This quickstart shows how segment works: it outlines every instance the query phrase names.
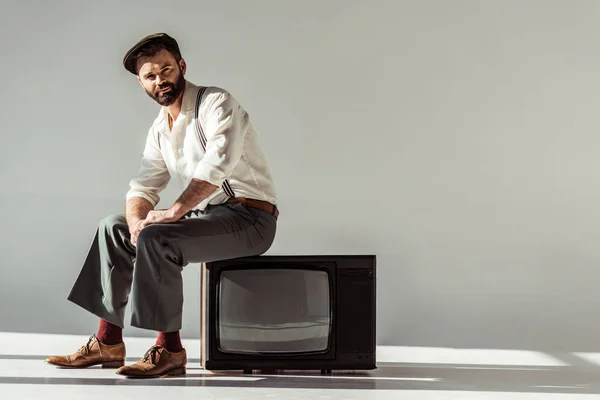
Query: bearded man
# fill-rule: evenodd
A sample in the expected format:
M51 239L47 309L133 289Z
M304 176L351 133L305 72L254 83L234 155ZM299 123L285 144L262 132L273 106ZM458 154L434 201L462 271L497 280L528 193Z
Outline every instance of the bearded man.
M95 365L117 368L116 373L130 377L147 377L185 375L187 358L180 339L183 298L182 269L188 264L259 255L267 251L274 241L279 211L272 176L247 112L229 92L221 88L196 85L186 80L186 62L182 57L177 41L164 32L145 37L128 51L122 61L125 69L135 75L144 91L162 107L148 132L138 175L130 181L130 188L126 195L125 212L107 216L100 222L87 257L67 299L100 318L98 330L78 351L71 355L49 357L45 362L62 367L83 368ZM131 365L124 365L126 353L122 333L125 309L130 302L132 311L131 326L157 331L157 340L141 360ZM154 209L160 199L159 195L172 177L182 186L182 193L168 209Z

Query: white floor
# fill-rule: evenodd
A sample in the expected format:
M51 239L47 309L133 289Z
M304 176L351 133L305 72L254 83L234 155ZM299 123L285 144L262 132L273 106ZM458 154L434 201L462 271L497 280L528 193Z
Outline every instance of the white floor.
M379 400L398 399L430 400L435 399L579 399L600 398L600 354L562 353L552 354L524 351L386 347L378 347L378 370L365 372L355 371L334 372L332 376L321 376L318 372L285 371L279 375L244 375L239 371L213 373L201 369L199 363L199 344L197 340L184 340L190 361L187 377L146 380L130 380L117 375L111 370L92 368L83 370L59 369L44 363L44 358L49 355L72 353L87 341L87 336L43 335L12 333L0 333L0 399L68 399L73 398L96 399L283 399ZM154 341L148 338L126 338L127 362L135 362Z

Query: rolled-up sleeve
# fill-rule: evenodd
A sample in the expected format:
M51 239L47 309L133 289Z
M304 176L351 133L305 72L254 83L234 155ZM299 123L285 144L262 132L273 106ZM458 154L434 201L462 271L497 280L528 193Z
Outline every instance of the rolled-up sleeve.
M243 150L243 145L249 122L248 116L231 94L223 90L208 95L206 108L199 113L203 129L207 140L205 154L198 164L192 178L203 180L220 187L230 174L241 158Z
M136 197L140 197L149 201L153 207L160 201L159 193L166 187L170 179L170 174L167 168L158 143L158 138L153 126L148 133L139 171L136 177L129 182L130 188L126 195L126 200Z

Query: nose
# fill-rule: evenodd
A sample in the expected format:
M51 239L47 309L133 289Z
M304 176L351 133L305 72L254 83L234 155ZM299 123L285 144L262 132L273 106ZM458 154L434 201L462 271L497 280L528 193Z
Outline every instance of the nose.
M165 83L165 79L162 76L161 74L157 74L156 77L156 85L161 85L164 81Z

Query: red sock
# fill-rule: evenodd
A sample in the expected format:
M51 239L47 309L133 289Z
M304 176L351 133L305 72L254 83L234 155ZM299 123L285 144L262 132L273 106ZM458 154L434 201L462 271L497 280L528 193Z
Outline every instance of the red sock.
M107 321L101 319L99 325L98 331L96 335L97 339L102 343L106 345L111 345L118 344L123 342L122 333L122 328Z
M183 350L183 347L181 342L180 337L179 331L175 331L173 332L159 332L157 337L156 344L164 347L167 351L172 352L179 352Z

